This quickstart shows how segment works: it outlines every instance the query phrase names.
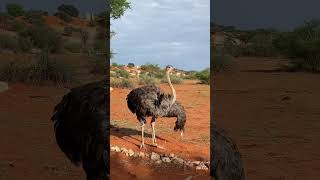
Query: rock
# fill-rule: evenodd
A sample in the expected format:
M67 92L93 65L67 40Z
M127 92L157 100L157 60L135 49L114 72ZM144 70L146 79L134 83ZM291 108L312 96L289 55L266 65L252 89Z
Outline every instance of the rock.
M117 146L114 147L115 151L116 152L121 152L120 148Z
M8 90L9 86L8 88L8 83L6 82L0 81L0 92L4 92L4 91Z
M134 153L133 157L137 158L138 156L139 158L139 154L138 153Z
M128 150L127 149L122 147L120 150L121 150L121 152L125 154L126 153L128 153Z
M200 161L193 161L192 163L197 166L198 165L202 162Z
M10 167L15 167L15 166L14 162L10 162L8 163Z
M195 165L190 161L187 162L185 162L185 165L191 168Z
M171 161L169 157L162 157L162 161L168 163L172 162Z
M180 158L176 157L175 157L171 159L173 160L172 161L173 163L182 165L184 162L184 160Z
M174 153L170 153L169 156L170 158L174 158L175 157Z
M135 154L133 150L131 148L128 152L128 153L130 157L134 155Z
M150 154L146 153L145 152L145 157L149 158L150 156Z
M197 167L196 165L196 170L208 170L208 168L204 163L200 163Z
M193 176L189 176L184 180L192 180L193 178Z
M163 162L161 160L157 160L156 163L157 164L161 164Z
M205 162L205 164L209 169L210 167L210 161L206 161L208 162Z
M138 156L141 158L144 158L145 157L145 153L143 152L139 152Z
M152 152L151 155L151 159L155 161L161 160L160 159L160 155L156 153Z

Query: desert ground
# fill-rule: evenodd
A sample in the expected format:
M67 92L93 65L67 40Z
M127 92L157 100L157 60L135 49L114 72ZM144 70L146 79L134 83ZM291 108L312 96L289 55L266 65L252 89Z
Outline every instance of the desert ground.
M185 81L183 84L175 85L177 96L177 101L180 101L186 110L187 118L185 134L182 140L179 133L173 131L175 118L159 118L156 122L156 129L157 143L165 149L158 148L151 146L151 131L150 118L147 119L145 144L147 148L140 150L139 148L141 137L140 125L135 115L131 113L127 106L126 97L130 90L128 89L121 89L115 88L111 93L111 129L110 131L111 145L131 149L136 152L145 152L149 153L154 152L161 154L167 154L172 153L187 160L196 161L209 161L210 154L209 150L210 140L210 90L208 85L203 85L199 84L195 81ZM125 178L142 179L184 179L191 175L197 179L209 179L208 171L204 172L186 170L182 167L172 166L164 164L158 165L149 161L141 159L129 158L122 154L116 154L111 152L111 179L121 179ZM169 88L167 84L160 84L162 89L169 93Z
M319 121L320 117L320 74L315 74L303 72L285 72L277 70L280 65L288 64L286 59L257 58L243 58L235 59L233 68L229 71L221 73L216 73L214 81L214 108L216 125L225 129L228 133L236 142L242 155L245 167L246 179L251 180L293 180L297 179L310 180L317 179L320 175L320 153L318 150L320 147L320 125Z

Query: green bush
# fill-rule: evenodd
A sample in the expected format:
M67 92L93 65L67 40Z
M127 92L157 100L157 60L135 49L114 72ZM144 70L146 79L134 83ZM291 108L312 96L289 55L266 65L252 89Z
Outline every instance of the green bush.
M15 17L22 16L26 13L25 12L22 6L21 5L10 3L12 4L7 4L6 7L8 14Z
M41 84L49 81L56 84L60 84L71 81L71 77L64 65L54 60L50 60L47 53L41 53L35 61L18 60L9 63L1 67L0 75L0 79L4 81L15 82L24 82L36 84Z
M173 75L172 76L171 74L170 79L173 85L174 84L182 84L183 83L183 79L177 76ZM161 83L168 83L167 78L165 77L161 79Z
M17 20L13 20L11 24L11 28L9 29L13 29L12 30L19 33L25 31L23 30L27 29L27 25L23 22Z
M147 74L140 74L139 79L139 85L155 85L157 83L157 79Z
M72 17L68 14L64 12L58 11L60 12L55 13L54 15L61 19L62 20L66 22L71 22L72 21Z
M56 32L52 29L48 27L42 26L31 26L19 34L19 36L23 37L28 38L33 42L33 46L40 49L47 49L51 52L59 52L62 48L62 38L60 34Z
M11 36L3 35L0 34L0 49L11 50L18 50L19 48L19 43L16 37Z
M197 79L201 80L200 81L200 83L205 84L210 84L210 69L206 69L197 73L196 74Z
M72 17L78 17L79 15L79 11L76 7L72 5L63 4L59 6L58 9L59 12L64 13Z
M30 24L37 25L44 25L45 23L45 21L43 17L44 15L48 15L46 14L48 13L40 10L30 10L25 13L25 17L28 23L29 22Z
M314 20L305 22L305 24L297 28L292 32L283 34L277 42L277 47L283 52L290 58L290 65L293 70L304 70L314 72L320 72L320 21Z
M115 69L114 74L113 76L119 78L129 78L130 75L127 71L123 70L116 70Z
M135 87L135 85L131 80L127 79L119 79L111 78L110 82L110 86L116 88L127 88L131 89Z

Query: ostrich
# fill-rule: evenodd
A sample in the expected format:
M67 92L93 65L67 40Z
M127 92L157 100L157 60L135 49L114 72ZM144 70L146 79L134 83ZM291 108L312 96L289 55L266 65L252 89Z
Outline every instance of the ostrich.
M214 163L210 163L212 167L210 169L210 174L218 180L244 180L245 178L244 170L241 158L241 156L238 150L236 145L231 138L227 136L223 130L219 128L220 129L215 129L213 134L211 134L211 138L213 142L210 148L211 150L211 159Z
M99 81L84 85L80 87L74 88L67 94L63 98L60 103L57 104L54 109L54 113L51 119L53 120L56 139L58 145L63 152L74 165L78 166L82 163L83 168L86 174L88 180L102 180L109 179L109 153L110 151L108 134L109 132L109 125L106 102L108 102L109 94L105 81Z
M168 65L165 70L166 70L166 77L172 93L172 95L163 93L160 88L156 86L145 86L134 89L127 95L127 103L128 107L132 113L135 113L141 125L141 143L140 148L144 148L144 127L146 123L146 117L152 117L151 123L152 131L152 144L156 147L161 147L156 144L155 125L156 118L161 117L176 117L177 119L175 124L174 131L180 131L181 137L183 136L184 128L186 120L186 115L185 111L183 107L180 103L176 101L176 92L171 82L170 78L170 74L174 69L172 66Z

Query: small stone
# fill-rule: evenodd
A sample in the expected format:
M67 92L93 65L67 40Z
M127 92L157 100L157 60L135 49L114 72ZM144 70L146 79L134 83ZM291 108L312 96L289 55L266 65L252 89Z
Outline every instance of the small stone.
M204 163L200 163L197 167L196 165L196 170L208 170L208 168Z
M175 156L172 160L173 163L182 165L184 162L184 160L180 158L176 157Z
M130 157L134 155L135 154L133 150L131 148L128 152L128 153Z
M143 152L139 152L139 155L137 155L141 158L144 158L145 157L145 153Z
M193 178L193 176L189 176L184 180L192 180Z
M210 165L210 161L206 161L208 162L205 162L205 164L209 169Z
M138 156L139 158L139 154L138 153L134 153L133 157L137 158Z
M150 154L146 153L145 152L145 157L149 158L150 156Z
M162 161L168 163L172 162L171 161L169 157L162 157Z
M10 167L15 167L14 163L12 162L10 162L8 163Z
M192 163L196 165L198 165L202 162L200 161L193 161Z
M116 152L120 152L121 151L119 147L117 146L114 147L115 151Z
M127 149L122 147L120 150L121 150L121 152L125 154L129 152L128 151Z
M185 163L185 165L191 168L195 165L190 161L189 161Z
M163 162L161 160L157 160L156 163L157 164L161 164Z
M151 155L151 159L155 161L161 160L160 159L160 155L156 153L152 152Z
M175 157L174 153L170 153L169 156L170 158L174 158Z

